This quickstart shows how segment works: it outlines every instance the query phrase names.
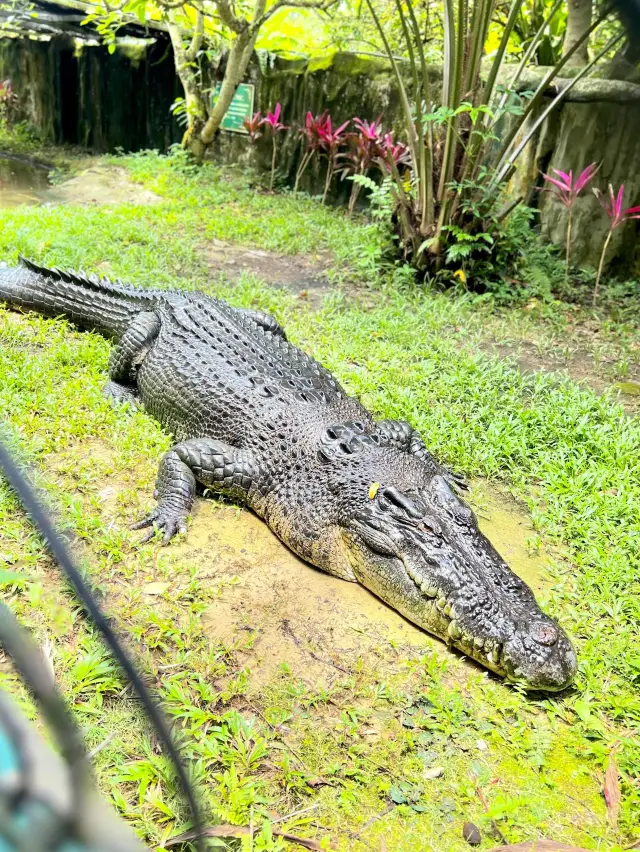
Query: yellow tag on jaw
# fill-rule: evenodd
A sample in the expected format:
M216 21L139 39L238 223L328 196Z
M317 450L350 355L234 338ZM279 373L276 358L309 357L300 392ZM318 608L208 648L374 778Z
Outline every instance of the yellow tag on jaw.
M380 487L380 483L376 482L375 482L370 485L368 495L370 499L374 499Z

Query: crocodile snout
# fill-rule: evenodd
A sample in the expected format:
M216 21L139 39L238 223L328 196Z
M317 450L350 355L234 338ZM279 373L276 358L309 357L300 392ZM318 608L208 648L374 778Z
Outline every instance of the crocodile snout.
M577 660L574 648L565 633L556 625L550 621L519 624L511 637L504 643L501 656L501 665L510 681L523 684L528 690L560 691L568 687L574 679L577 668Z

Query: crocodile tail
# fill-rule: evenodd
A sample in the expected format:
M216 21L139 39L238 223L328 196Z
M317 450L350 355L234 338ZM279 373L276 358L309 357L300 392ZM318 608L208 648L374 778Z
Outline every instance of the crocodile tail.
M44 267L20 256L20 266L0 270L0 301L12 306L35 311L45 316L53 317L64 316L80 328L95 331L109 338L119 338L138 312L152 308L157 301L158 293L131 288L118 283L114 284L107 279L76 272Z

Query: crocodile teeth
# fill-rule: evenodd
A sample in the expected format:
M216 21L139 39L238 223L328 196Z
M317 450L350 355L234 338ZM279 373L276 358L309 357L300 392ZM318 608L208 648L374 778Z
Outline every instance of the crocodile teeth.
M427 596L431 598L437 597L438 591L437 587L429 585L427 581L422 583L421 588L422 592Z
M484 650L487 652L491 652L495 649L495 644L493 640L489 639L487 639L484 643Z
M411 579L416 585L420 586L420 583L419 578L417 574L412 568L408 567L406 569L408 574Z
M473 642L475 647L479 650L483 649L484 647L484 639L480 637L474 637Z
M492 663L493 664L497 664L498 662L498 656L496 652L495 651L491 651L487 656L488 661Z
M462 632L459 624L455 621L451 621L448 627L448 635L454 640L458 639L462 636Z
M436 605L439 610L443 610L447 603L446 598L442 597L438 599Z
M446 616L451 616L451 605L447 603L444 607L443 611Z

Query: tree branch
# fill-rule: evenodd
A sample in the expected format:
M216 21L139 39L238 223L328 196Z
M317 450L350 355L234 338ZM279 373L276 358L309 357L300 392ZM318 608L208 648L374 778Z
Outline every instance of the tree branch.
M185 52L185 60L190 63L195 60L202 44L204 33L204 14L201 8L197 8L196 15L196 19L193 37L190 46Z
M277 0L277 2L264 14L259 18L252 21L251 28L258 29L278 11L283 8L315 9L319 11L326 11L333 6L337 4L340 0Z
M154 2L164 10L174 10L182 7L186 5L185 0L154 0Z
M248 22L243 18L237 17L234 12L229 1L230 0L214 0L222 20L227 27L238 35L246 30L248 26Z

